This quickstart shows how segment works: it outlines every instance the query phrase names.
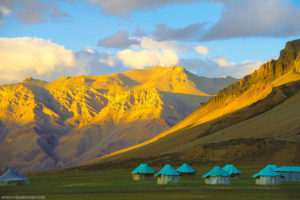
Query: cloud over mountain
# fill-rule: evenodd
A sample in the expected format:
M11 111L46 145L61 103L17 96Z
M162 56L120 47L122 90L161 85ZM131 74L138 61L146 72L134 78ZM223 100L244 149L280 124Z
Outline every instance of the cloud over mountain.
M120 60L128 67L133 68L143 68L147 66L153 66L157 65L166 66L176 65L179 59L178 56L176 52L176 46L174 46L174 44L166 42L157 42L151 39L147 38L146 38L142 40L141 39L141 44L139 49L135 50L128 49L118 52L117 57Z
M34 38L22 37L20 38L0 38L0 61L1 59L0 68L0 79L5 82L13 81L17 80L19 81L30 75L49 75L53 72L57 72L62 71L66 68L74 66L76 62L74 55L72 51L66 49L62 46L54 43L49 40L45 40L38 38Z
M88 47L76 52L67 49L63 46L40 38L35 38L23 37L21 38L0 38L0 57L1 61L0 66L0 84L9 83L20 81L29 76L40 79L50 81L66 75L70 76L75 75L89 74L100 75L109 74L127 71L132 68L139 69L159 65L164 66L181 65L198 74L213 77L222 77L227 75L231 75L238 78L258 68L262 61L247 61L240 63L229 62L226 58L221 56L210 58L185 58L180 55L186 52L196 52L203 55L209 54L209 49L205 46L200 45L196 46L187 45L171 41L158 42L150 38L144 38L139 40L140 45L132 45L128 48L115 53L107 52L99 52L95 49Z

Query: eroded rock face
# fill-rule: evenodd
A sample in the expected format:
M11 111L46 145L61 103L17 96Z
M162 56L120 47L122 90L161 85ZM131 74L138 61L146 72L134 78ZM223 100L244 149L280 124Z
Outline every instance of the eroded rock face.
M142 142L151 138L177 123L197 108L200 102L204 102L216 91L236 80L232 78L211 79L197 76L188 72L182 67L175 66L171 68L161 67L155 67L142 70L133 70L125 73L102 76L63 77L55 81L48 83L30 77L20 83L0 86L0 171L9 166L15 167L22 172L26 172L38 169L46 169L70 166L81 163L108 153Z

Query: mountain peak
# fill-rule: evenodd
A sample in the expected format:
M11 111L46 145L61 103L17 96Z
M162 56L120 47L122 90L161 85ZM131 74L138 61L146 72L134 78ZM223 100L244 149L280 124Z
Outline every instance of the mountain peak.
M23 83L28 82L35 80L35 79L30 76L26 78L22 81Z
M184 72L185 70L185 68L181 66L172 66L171 69L175 71Z
M26 78L20 83L22 83L30 85L36 85L40 86L45 84L48 82L37 79L35 79L30 76Z

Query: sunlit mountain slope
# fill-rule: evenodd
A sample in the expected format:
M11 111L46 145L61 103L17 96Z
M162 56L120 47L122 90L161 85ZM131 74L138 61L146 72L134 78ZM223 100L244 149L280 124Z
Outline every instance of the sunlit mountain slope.
M262 65L258 70L220 91L206 103L178 124L148 141L108 155L94 161L91 163L99 163L124 160L155 160L160 159L206 161L227 161L242 160L249 163L256 155L258 160L251 163L255 164L260 161L268 162L273 159L273 161L300 162L298 157L300 150L299 136L300 122L300 40L296 40L287 43L285 49L282 50L278 59L270 61Z
M166 130L182 120L197 108L201 102L205 102L216 91L236 81L232 77L213 79L195 76L181 67L174 66L169 68L165 67L155 67L142 70L133 70L128 72L103 76L88 76L64 77L49 83L35 79L29 78L20 83L0 86L0 170L10 166L25 171L72 166L147 140Z

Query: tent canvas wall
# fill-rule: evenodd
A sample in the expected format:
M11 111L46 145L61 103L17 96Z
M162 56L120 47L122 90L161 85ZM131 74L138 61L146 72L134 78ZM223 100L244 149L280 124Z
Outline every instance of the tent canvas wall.
M223 169L228 172L231 177L231 178L238 179L239 179L241 174L242 174L242 171L238 169L233 165L232 164L228 164L224 166Z
M154 179L154 175L152 174L132 174L133 176L133 180L137 181L152 180Z
M266 167L258 173L252 176L255 178L256 178L255 183L259 185L277 184L281 184L282 178L282 176L278 173L274 171L273 171L272 167L268 167L268 166Z
M300 182L300 167L290 166L285 166L281 167L274 170L283 176L283 177L282 181L287 182Z
M155 171L148 165L143 163L141 164L135 169L131 172L133 176L133 180L139 181L140 180L151 180L155 177L154 176Z
M183 164L178 168L175 170L180 173L181 176L189 178L190 176L191 178L195 176L196 171L187 164L185 163Z
M208 184L230 184L230 175L224 170L220 167L219 166L215 166L213 169L204 175L203 176L205 179L205 183Z
M28 178L26 178L18 174L13 168L9 168L1 177L0 175L0 186L15 185L20 185L29 184L29 182Z
M169 175L160 175L162 176L158 176L157 183L158 184L178 184L180 180L180 177L179 176Z
M157 184L178 184L180 180L180 174L170 165L166 165L154 176L156 176L158 177L157 182Z
M281 184L282 178L279 176L260 176L255 179L255 183L259 185L277 184Z

